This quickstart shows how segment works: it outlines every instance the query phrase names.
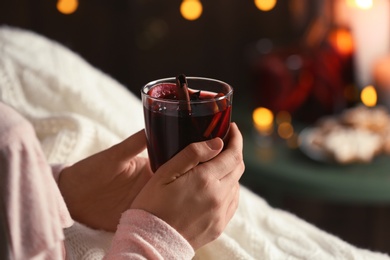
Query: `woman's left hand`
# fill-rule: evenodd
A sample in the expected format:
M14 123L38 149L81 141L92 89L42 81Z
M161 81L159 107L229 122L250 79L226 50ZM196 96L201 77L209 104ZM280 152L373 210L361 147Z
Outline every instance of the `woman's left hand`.
M90 227L97 229L103 229L109 231L115 231L122 212L126 211L140 191L152 176L153 174L149 166L149 159L136 156L146 148L146 139L144 130L141 130L122 142L108 149L91 156L63 170L60 176L59 183L59 187L73 219Z

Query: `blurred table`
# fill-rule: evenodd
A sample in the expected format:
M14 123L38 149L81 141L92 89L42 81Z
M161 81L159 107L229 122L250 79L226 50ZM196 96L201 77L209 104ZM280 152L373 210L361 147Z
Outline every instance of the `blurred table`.
M390 216L390 157L382 156L376 158L371 164L362 164L340 165L317 162L309 158L298 149L288 148L285 141L276 138L271 146L262 146L257 143L252 125L251 112L240 109L233 110L233 121L237 121L244 138L244 158L247 169L241 179L241 183L263 197L273 206L291 212L322 229L341 238L345 241L359 247L383 252L390 253L390 224L388 220Z
M246 171L241 180L242 184L256 191L260 191L266 194L270 203L276 205L281 202L282 196L292 196L310 198L316 198L333 202L352 203L372 205L377 204L386 204L390 205L390 157L382 156L376 158L371 164L362 164L340 165L328 163L317 162L309 158L298 149L292 149L287 147L285 141L281 140L274 140L273 145L263 147L257 144L251 122L251 113L236 112L241 115L236 117L244 137L244 158L246 166Z

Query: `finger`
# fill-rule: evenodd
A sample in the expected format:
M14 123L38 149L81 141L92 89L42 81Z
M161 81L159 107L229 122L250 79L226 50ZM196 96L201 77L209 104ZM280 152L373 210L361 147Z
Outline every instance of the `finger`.
M242 175L244 171L245 167L243 159L243 138L240 131L239 132L238 126L234 123L232 123L229 133L229 141L227 145L225 150L218 156L218 160L228 162L224 164L220 163L222 167L226 167L226 169L221 169L222 173L225 170L234 169L219 179L222 181L227 179L233 182L238 182Z
M238 182L237 182L233 189L233 191L229 193L233 194L232 198L227 208L226 215L226 220L227 222L231 220L237 210L239 203L240 190L240 186Z
M231 181L237 181L241 176L244 168L242 152L243 142L241 134L236 124L232 122L229 132L229 141L226 146L226 148L216 157L213 160L199 166L200 170L204 172L213 173L216 179L221 180L230 174L235 173Z
M234 148L239 150L242 151L243 147L243 139L240 131L236 123L232 122L230 126L229 134L228 136L228 140L227 144L228 144L226 148L229 149L229 147L234 147Z
M114 150L115 152L115 156L117 156L117 159L122 160L128 160L132 158L142 152L146 147L146 137L144 129L142 129L129 137L123 141L117 144L110 148Z
M159 168L160 172L165 172L168 174L167 178L177 177L178 174L183 174L187 172L199 164L199 163L209 161L220 153L224 145L222 139L218 138L215 138L210 140L202 142L193 143L189 145L177 154L171 159Z

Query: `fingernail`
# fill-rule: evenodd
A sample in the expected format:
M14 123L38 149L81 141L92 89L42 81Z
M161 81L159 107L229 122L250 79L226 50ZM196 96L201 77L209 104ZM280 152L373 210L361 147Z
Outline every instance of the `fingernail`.
M216 138L206 141L206 144L213 150L219 150L221 147L221 143L218 138Z

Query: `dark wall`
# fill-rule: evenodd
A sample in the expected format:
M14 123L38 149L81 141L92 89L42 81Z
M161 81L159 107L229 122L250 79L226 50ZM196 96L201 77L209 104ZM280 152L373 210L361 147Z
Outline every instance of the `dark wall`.
M315 1L299 0L280 1L272 12L262 12L257 9L252 1L243 1L239 0L229 1L224 0L202 1L204 12L200 19L193 21L184 20L179 13L180 0L163 1L141 0L79 0L79 9L71 15L63 15L56 10L56 0L0 0L0 23L30 29L62 43L81 55L92 64L117 79L132 91L137 92L144 83L158 78L174 76L180 73L199 76L218 78L232 84L236 89L235 100L245 99L246 91L251 83L248 69L251 61L256 55L256 42L262 38L270 38L277 44L285 44L294 41L302 28L293 23L291 19L291 4L304 3L309 10Z

